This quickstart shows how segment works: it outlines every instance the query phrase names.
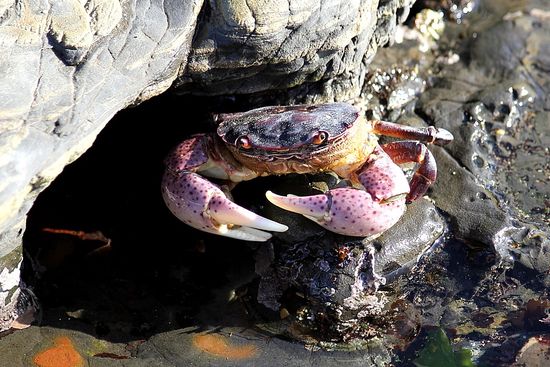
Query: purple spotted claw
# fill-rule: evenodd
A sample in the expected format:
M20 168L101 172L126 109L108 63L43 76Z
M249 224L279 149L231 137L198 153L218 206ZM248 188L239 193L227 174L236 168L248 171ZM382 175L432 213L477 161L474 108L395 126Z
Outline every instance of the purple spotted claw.
M176 217L190 226L203 231L228 237L250 241L265 241L271 238L271 234L264 231L276 231L281 232L286 231L288 227L260 216L236 204L227 198L223 191L212 183L199 175L191 172L184 172L177 174L166 172L162 185L163 198L167 206Z
M329 230L343 235L354 236L371 237L380 234L394 225L405 212L405 197L409 192L409 185L405 176L400 168L396 166L382 148L377 147L370 156L368 161L357 173L357 179L364 189L351 188L340 188L330 190L324 194L302 197L292 195L286 196L280 196L268 191L265 195L271 203L284 209L301 214Z
M317 223L330 231L344 235L353 236L370 237L380 234L395 224L405 211L405 203L404 199L388 202L382 202L375 200L368 192L352 188L340 188L331 190L324 194L303 197L293 196L280 196L268 191L265 196L275 205L287 210L301 214Z

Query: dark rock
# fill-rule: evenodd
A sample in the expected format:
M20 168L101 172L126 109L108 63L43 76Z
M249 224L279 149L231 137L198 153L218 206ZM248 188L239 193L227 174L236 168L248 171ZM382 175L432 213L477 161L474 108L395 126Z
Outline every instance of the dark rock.
M388 230L380 237L373 241L373 245L377 250L374 256L375 271L387 277L388 281L392 280L397 276L405 272L417 264L418 258L428 251L441 240L447 228L445 220L433 203L426 199L421 199L409 205L405 214L396 225ZM441 185L436 182L436 186Z
M0 239L0 253L2 257L15 251L21 254L21 235L25 228L25 217L36 197L61 171L65 165L75 160L92 144L96 136L116 112L132 103L143 100L166 90L176 75L176 71L188 52L200 5L199 1L182 4L155 2L128 3L123 8L117 0L83 4L77 1L55 2L51 5L35 2L15 3L4 8L1 23L0 44L3 50L0 57L0 125L0 148L2 155L0 166ZM0 296L3 301L17 290L16 285L3 282ZM12 269L21 259L21 255L17 260L2 270ZM10 323L7 319L0 327L4 328ZM7 308L1 312L11 313Z
M378 274L387 275L390 281L410 270L424 253L442 236L445 229L445 222L428 200L421 200L408 208L407 213L398 224L370 243L325 232L317 235L307 235L308 231L302 231L300 221L306 221L298 216L296 220L289 220L294 224L289 231L292 235L285 234L258 249L256 256L256 272L261 276L257 298L258 302L275 311L290 310L295 322L303 328L302 332L324 341L349 341L372 335L376 330L374 319L390 318L389 299L382 293L377 292L381 285L386 284L386 279ZM289 214L283 214L285 219L277 218L288 225ZM371 324L368 328L361 329L362 323ZM291 240L300 237L301 233L301 241ZM301 337L296 334L292 337Z

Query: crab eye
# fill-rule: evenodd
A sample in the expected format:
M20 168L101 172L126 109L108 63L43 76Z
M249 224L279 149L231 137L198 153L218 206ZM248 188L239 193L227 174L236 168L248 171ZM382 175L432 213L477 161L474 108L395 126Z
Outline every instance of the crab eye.
M315 134L312 140L313 144L319 145L326 141L328 137L328 133L325 131L319 131L319 132Z
M251 148L251 146L250 139L246 136L242 136L238 138L236 144L239 148L247 149Z

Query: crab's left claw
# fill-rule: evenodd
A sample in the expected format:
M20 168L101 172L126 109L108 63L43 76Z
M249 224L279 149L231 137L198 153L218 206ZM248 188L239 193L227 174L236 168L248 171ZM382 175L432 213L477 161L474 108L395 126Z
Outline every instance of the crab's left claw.
M163 197L169 209L178 219L195 228L203 231L237 239L251 241L267 241L272 235L268 231L285 232L288 227L258 215L236 204L227 198L224 192L214 184L197 174L190 172L184 172L177 175L167 172L163 180L162 189Z
M271 203L282 208L302 215L333 232L349 236L369 237L378 235L394 225L402 215L405 209L405 198L401 196L391 201L380 201L373 198L368 192L352 188L341 188L330 190L324 194L301 197L293 195L281 196L268 191L265 195Z
M271 233L265 232L266 231L283 232L289 229L287 226L263 217L236 204L230 200L222 193L217 193L211 199L207 209L210 217L214 222L219 224L214 233L238 239L252 241L266 241L272 237Z

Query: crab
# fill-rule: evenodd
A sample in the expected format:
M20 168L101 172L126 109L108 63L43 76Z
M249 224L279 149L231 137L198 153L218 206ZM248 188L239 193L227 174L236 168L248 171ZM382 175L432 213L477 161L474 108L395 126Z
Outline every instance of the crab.
M348 185L310 196L279 195L267 190L266 197L271 203L286 210L301 214L330 231L347 236L374 237L392 227L405 212L406 204L422 196L436 179L437 169L433 155L421 141L442 145L453 141L451 132L433 127L416 128L378 120L367 120L357 107L346 103L331 103L314 105L274 106L260 108L246 112L216 115L215 119L219 124L216 132L196 135L176 146L166 159L166 167L162 182L162 194L167 207L179 219L191 227L207 232L248 241L265 241L272 237L272 232L285 232L288 227L247 210L232 201L229 190L239 182L250 180L260 176L332 172L339 176ZM399 164L416 163L416 169L409 182ZM384 135L408 140L379 145L377 135ZM208 178L219 180L220 186L211 182Z

